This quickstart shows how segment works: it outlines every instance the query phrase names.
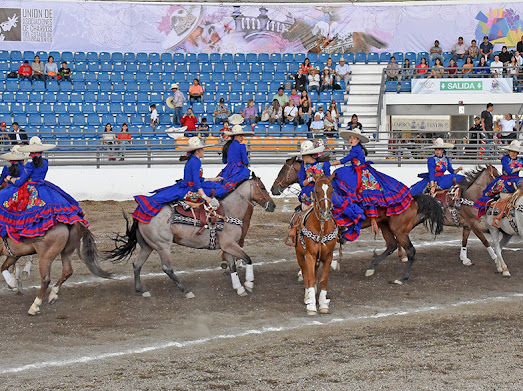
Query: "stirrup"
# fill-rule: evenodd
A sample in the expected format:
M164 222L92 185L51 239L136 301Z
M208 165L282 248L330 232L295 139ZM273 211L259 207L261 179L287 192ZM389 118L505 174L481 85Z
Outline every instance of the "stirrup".
M293 247L296 247L297 237L296 239L297 233L297 229L298 229L297 225L291 227L289 232L287 236L284 241L285 245Z

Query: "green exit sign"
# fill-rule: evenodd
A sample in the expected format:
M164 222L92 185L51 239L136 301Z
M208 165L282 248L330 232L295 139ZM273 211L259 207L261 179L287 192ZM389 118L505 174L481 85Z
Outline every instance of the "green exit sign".
M479 91L483 90L483 81L440 81L440 90L445 91Z

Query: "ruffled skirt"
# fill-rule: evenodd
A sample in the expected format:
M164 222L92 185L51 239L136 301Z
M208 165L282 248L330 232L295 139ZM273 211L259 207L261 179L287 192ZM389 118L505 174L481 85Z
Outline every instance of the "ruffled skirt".
M219 198L223 197L226 194L235 189L238 184L243 181L250 178L252 172L242 163L228 163L220 173L219 176L224 179L218 183L220 187L216 187L215 196Z
M504 179L500 177L493 180L487 187L483 192L482 196L476 201L474 205L478 210L478 217L485 215L489 204L494 198L498 194L503 192L506 193L514 193L518 187L523 178L509 179Z
M435 178L436 186L436 190L443 190L448 189L452 187L454 178L456 178L456 183L459 183L463 180L464 176L457 174L446 174ZM412 186L410 192L412 196L419 194L430 194L430 181L427 174L422 174L418 176L424 178Z

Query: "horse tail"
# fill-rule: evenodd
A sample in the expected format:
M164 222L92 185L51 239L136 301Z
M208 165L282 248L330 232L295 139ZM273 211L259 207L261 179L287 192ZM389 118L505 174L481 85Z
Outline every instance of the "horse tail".
M91 273L99 277L106 278L110 278L112 274L102 269L99 263L99 256L96 244L94 237L92 233L87 227L80 223L76 223L75 226L79 232L80 236L80 240L77 241L76 250L78 255L88 268Z
M422 216L422 220L421 220L427 229L429 229L432 234L438 235L443 232L444 215L443 210L440 204L437 200L430 196L421 194L418 194L413 197L418 206L417 214Z
M129 220L123 211L123 216L126 221L126 231L125 235L116 234L113 238L115 245L114 249L106 252L107 256L106 259L111 261L113 263L119 263L123 261L128 261L135 249L138 242L137 235L138 225L138 221L134 218L131 226Z

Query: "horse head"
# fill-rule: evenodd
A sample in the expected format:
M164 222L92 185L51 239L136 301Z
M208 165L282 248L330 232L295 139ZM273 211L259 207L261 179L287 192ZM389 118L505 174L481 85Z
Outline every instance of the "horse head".
M333 189L331 181L334 177L334 173L329 177L322 175L315 178L314 197L314 206L319 222L325 222L332 219L332 213L333 205L332 201Z
M485 171L490 175L489 182L495 179L500 176L500 175L497 169L490 163L486 166L486 170Z
M298 182L298 173L300 169L301 163L295 156L290 159L286 160L285 164L281 169L271 188L272 195L280 195L283 190L292 184Z
M267 191L263 183L260 178L256 177L254 172L250 180L251 184L251 200L257 203L264 208L267 212L274 212L276 206L274 202Z

